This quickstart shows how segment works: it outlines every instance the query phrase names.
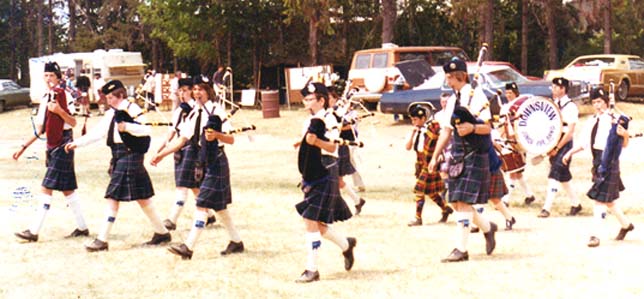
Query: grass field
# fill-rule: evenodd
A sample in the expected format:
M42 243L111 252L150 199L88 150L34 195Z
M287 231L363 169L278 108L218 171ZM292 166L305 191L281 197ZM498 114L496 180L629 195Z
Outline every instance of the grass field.
M564 217L569 205L566 195L556 199L552 218L537 219L545 194L547 162L527 169L526 175L538 201L528 208L522 204L523 195L517 193L511 206L517 220L514 231L497 233L497 249L491 257L484 254L484 240L481 234L472 234L469 243L470 262L443 265L439 260L451 251L456 237L453 218L446 224L437 224L441 211L429 201L424 212L425 226L410 228L405 225L413 216L414 154L404 150L403 140L410 128L409 122L394 123L391 116L379 114L361 124L361 136L366 145L360 152L362 174L367 186L366 204L361 215L335 225L336 229L357 239L356 262L352 272L344 271L341 250L325 239L320 250L320 282L301 286L293 282L304 269L306 258L303 224L293 206L303 198L298 187L297 153L291 145L298 139L305 112L295 108L289 111L281 110L281 118L263 119L259 110L243 110L234 117L236 127L254 123L259 129L250 137L238 135L235 145L227 147L233 186L233 204L229 207L247 249L243 254L223 257L218 254L228 243L226 231L218 224L205 230L198 243L192 260L185 261L169 253L165 247L144 247L140 245L151 237L152 229L139 207L133 203L122 205L112 233L109 252L87 253L82 246L92 239L101 227L106 206L103 197L108 181L107 169L110 152L103 141L77 150L75 161L83 209L92 238L63 239L74 229L74 221L61 193L56 193L38 243L20 243L12 233L29 228L37 203L34 198L14 198L13 192L22 186L36 196L44 171L44 141L36 142L19 161L12 161L11 154L32 134L28 108L0 114L2 129L0 166L0 298L641 298L644 294L641 278L644 247L644 210L641 203L644 138L633 139L622 155L622 175L627 188L619 201L637 228L622 242L612 241L620 227L612 215L607 220L599 248L586 248L593 203L584 195L590 185L590 153L577 154L573 162L573 182L584 208L580 217ZM147 165L157 194L153 199L158 212L165 218L175 198L171 155L157 167ZM172 235L175 243L187 237L194 209L190 199ZM644 109L640 104L626 103L618 107L633 116L632 133L644 131ZM152 149L157 148L167 128L155 127ZM503 228L503 217L489 206L485 214ZM99 119L89 118L88 129ZM161 121L162 117L153 113L149 117ZM81 120L75 132L80 135Z

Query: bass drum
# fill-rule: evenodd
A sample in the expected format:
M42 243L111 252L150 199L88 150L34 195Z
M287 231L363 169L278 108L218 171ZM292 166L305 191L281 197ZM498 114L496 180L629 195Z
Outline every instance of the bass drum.
M553 149L557 144L561 137L563 126L562 117L558 106L549 98L533 96L525 99L518 106L516 113L516 117L513 122L513 126L517 143L516 146L519 151L529 153L535 155L544 155Z

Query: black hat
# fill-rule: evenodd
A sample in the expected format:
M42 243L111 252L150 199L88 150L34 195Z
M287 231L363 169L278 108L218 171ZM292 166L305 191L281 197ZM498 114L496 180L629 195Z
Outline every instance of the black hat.
M412 107L411 106L409 113L410 117L419 117L417 118L427 117L429 113L425 107L421 105L416 105Z
M443 65L443 69L445 73L449 73L457 71L460 71L467 72L467 68L466 63L462 60L455 58Z
M607 102L609 101L607 91L606 93L602 87L595 87L591 89L589 93L590 100L594 100L595 99L600 98Z
M328 91L325 85L321 83L317 82L311 82L313 83L309 83L300 91L303 97L305 97L310 94L315 93L323 94L324 95L328 96Z
M559 85L557 86L564 87L568 87L569 85L569 81L566 79L562 77L557 77L552 80L552 84Z
M222 121L220 117L217 115L210 115L207 122L205 126L206 129L212 129L218 132L221 132L222 125Z
M90 79L86 76L82 75L84 76L79 76L76 81L75 87L79 88L80 89L86 89L90 87L91 83L90 84Z
M505 88L507 90L512 90L516 92L514 93L518 93L518 85L514 82L509 82L511 83L506 83Z
M58 78L62 78L62 74L59 65L55 62L51 62L51 61L46 63L44 68L44 72L52 72L56 74Z
M193 84L195 85L200 84L210 84L210 80L205 76L201 75L196 75L193 80Z
M104 95L107 95L117 89L121 88L125 88L122 82L118 80L111 80L104 85L101 90Z
M186 86L191 87L193 86L193 82L192 78L188 77L189 78L182 78L178 80L178 83L179 87Z

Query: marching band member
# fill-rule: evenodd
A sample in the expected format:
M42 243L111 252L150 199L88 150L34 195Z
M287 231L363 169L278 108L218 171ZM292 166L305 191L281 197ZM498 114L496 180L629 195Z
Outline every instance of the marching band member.
M152 183L143 163L145 153L148 149L150 141L150 128L134 121L133 116L140 115L142 110L139 106L126 100L127 92L122 82L118 80L112 80L103 86L102 91L112 109L107 111L95 128L77 140L65 146L65 151L70 151L93 143L107 136L107 145L111 148L112 154L109 173L111 178L104 197L107 199L108 206L106 220L102 229L96 239L90 244L85 245L86 250L91 252L108 250L108 242L109 234L115 221L121 202L136 201L150 221L154 230L154 234L151 240L144 244L149 245L157 245L171 241L171 235L163 225L150 199L154 194ZM141 115L138 121L145 122L145 115Z
M181 149L174 153L175 171L174 169L176 190L176 200L167 219L163 221L165 227L169 230L175 230L178 219L182 211L188 196L188 190L191 190L196 199L198 195L200 182L196 182L194 174L195 164L197 160L198 149L197 146L190 142L186 142ZM180 135L180 126L184 123L189 122L188 116L196 105L196 101L192 97L193 78L182 78L178 80L178 95L180 103L178 107L173 113L172 119L174 126L170 128L166 140L157 151L157 153L161 152L172 140L176 136L178 139ZM215 216L209 214L206 225L210 224L215 222ZM208 210L210 214L213 211Z
M515 104L515 100L520 94L517 84L514 82L505 84L505 93L508 103L503 105L501 115L506 115L506 118L501 123L498 129L501 134L501 137L510 141L510 150L519 155L518 157L522 157L523 161L521 163L525 165L526 153L521 153L515 148L516 140L516 136L512 133L514 132L510 118L509 108ZM510 183L509 185L511 193L518 185L523 190L526 197L524 198L524 202L527 206L536 200L531 189L528 185L523 175L524 169L522 169L509 173ZM509 202L506 195L504 202Z
M47 87L47 91L41 100L36 120L37 127L34 135L13 154L13 159L17 160L32 143L37 139L39 135L45 133L47 142L46 161L47 170L43 179L40 198L41 206L34 222L30 228L14 234L21 239L32 242L36 242L51 203L53 190L61 191L65 197L75 217L77 227L68 237L88 236L89 232L81 212L80 202L76 193L77 184L74 166L74 153L68 153L63 150L64 145L74 140L72 128L77 124L73 116L73 106L68 106L65 91L58 87L62 76L60 68L56 62L45 63L44 72L44 80Z
M349 145L338 145L338 157L337 161L338 165L339 185L340 190L345 192L353 200L355 209L355 216L359 215L366 201L358 195L343 177L352 175L357 171L351 162ZM351 123L345 123L345 120L351 120L353 115L355 118L355 110L348 111L349 108L344 106L340 107L337 101L339 97L333 87L327 87L329 98L329 114L335 116L337 124L340 128L340 132L339 137L346 140L355 141L355 137L353 133L353 129Z
M491 129L490 125L486 123L478 123L475 119L469 120L465 119L462 123L452 123L455 111L481 111L479 116L484 122L491 120L490 112L487 106L488 99L480 88L475 89L470 85L465 62L459 59L455 59L446 63L443 67L445 73L446 83L455 91L448 101L445 117L441 121L442 128L436 148L429 164L430 171L436 169L440 152L446 147L451 134L453 138L450 164L457 165L456 160L462 159L462 171L449 179L449 201L454 207L458 233L457 244L453 250L442 262L459 262L468 260L467 242L469 237L470 222L474 222L483 232L486 242L486 254L491 254L496 247L495 234L498 226L474 211L472 205L487 203L489 193L488 187L490 182L489 161L489 144L485 147L485 141L489 142Z
M557 77L552 80L552 89L553 99L558 106L562 115L563 125L563 131L562 136L557 145L548 153L551 166L548 178L548 183L546 199L543 208L537 217L544 218L549 217L552 205L558 191L557 186L559 184L566 190L571 202L571 207L568 216L575 216L583 209L578 198L571 185L572 175L570 171L570 163L563 163L562 159L566 152L570 150L573 146L573 138L576 125L578 121L578 109L576 105L567 95L569 87L569 81L561 77Z
M508 190L501 168L502 161L500 159L497 154L496 158L490 156L490 177L489 196L489 200L494 206L504 217L506 225L505 230L512 230L514 224L516 224L516 220L513 216L509 208L502 200L503 197L508 194ZM491 133L493 146L497 147L497 150L500 150L500 146L494 140L500 138L498 131L492 129ZM496 151L492 154L496 155Z
M225 255L244 252L244 245L227 208L232 202L232 198L228 160L224 150L224 144L234 144L234 135L223 133L232 130L231 120L226 120L226 111L218 102L214 101L216 97L208 79L202 76L195 76L192 92L198 104L192 110L188 117L190 121L179 126L180 133L179 137L164 149L153 157L151 164L156 165L166 156L183 148L186 143L191 142L197 150L197 154L201 156L193 172L196 181L201 181L196 202L196 209L194 217L194 224L185 242L178 245L173 245L168 248L169 251L186 259L191 259L197 241L206 225L209 209L213 209L228 232L230 240L226 248L219 253ZM204 131L210 116L218 116L222 124L218 125L210 123L212 131Z
M414 150L417 157L415 167L416 167L415 176L417 180L414 188L414 192L416 205L416 214L414 219L408 223L408 226L418 226L422 225L422 213L425 201L425 195L432 199L442 210L442 216L439 222L444 224L453 212L452 208L447 205L441 194L445 188L443 181L439 172L433 169L428 169L427 165L433 154L440 131L440 124L436 121L428 120L428 111L420 105L416 105L410 109L410 116L412 124L414 128L407 141L405 147L408 150Z
M591 173L592 171L592 179L595 184L587 194L589 198L595 200L595 205L593 213L594 223L588 245L590 247L596 247L600 245L600 241L599 237L602 225L608 209L612 212L621 224L621 228L615 240L623 240L628 232L632 231L635 227L632 223L624 214L622 210L616 202L619 197L619 192L624 190L620 175L619 160L612 162L606 178L602 178L599 172L600 165L602 161L602 155L604 151L612 125L613 117L609 112L608 106L609 100L607 94L602 87L594 88L590 91L590 98L597 114L590 118L585 126L582 136L582 141L576 146L565 154L563 158L563 163L568 164L572 155L585 149L591 149L593 159ZM622 147L627 147L629 139L628 131L620 124L617 124L616 134L623 138L623 142Z
M303 218L306 229L305 237L308 254L307 262L305 270L295 282L306 283L319 280L319 274L317 266L318 251L321 245L321 236L331 241L340 247L343 252L345 270L350 271L354 262L353 250L357 242L355 238L346 238L332 228L331 224L336 221L343 221L349 219L352 215L346 203L339 195L337 176L337 162L328 154L337 152L337 146L329 140L337 138L337 134L328 131L326 121L331 118L326 117L329 101L329 96L326 87L320 83L310 83L301 91L305 108L311 113L311 117L305 122L303 139L294 146L299 147L298 160L298 167L302 177L302 189L304 193L304 200L296 205L296 209Z

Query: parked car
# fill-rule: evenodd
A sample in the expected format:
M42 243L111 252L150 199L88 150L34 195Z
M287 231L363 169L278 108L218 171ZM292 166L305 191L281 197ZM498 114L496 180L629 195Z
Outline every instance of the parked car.
M510 67L527 78L528 79L533 81L542 80L544 79L540 77L526 75L521 72L516 66L509 62L503 61L485 61L484 60L483 65L505 65Z
M24 88L15 83L14 81L6 79L0 79L0 112L3 112L6 108L20 106L30 106L31 102L30 95L29 97L30 89L28 88Z
M507 65L495 64L491 65L485 64L480 68L480 77L479 81L486 95L490 98L500 94L501 103L507 103L504 91L506 83L512 82L516 82L519 88L520 94L529 94L537 96L552 97L551 82L544 80L529 80L524 76L509 66ZM411 105L419 103L428 105L437 110L441 110L440 101L440 95L445 92L450 94L454 91L445 84L445 75L442 71L437 73L424 83L413 89L383 94L380 100L380 110L384 113L408 115L408 109ZM571 99L578 100L583 96L586 88L582 82L573 82L568 94ZM497 101L491 101L490 109L493 115L498 115L500 108ZM477 66L473 63L468 63L468 71L471 81Z
M603 86L607 91L612 78L616 87L616 100L624 100L630 96L644 96L644 60L638 56L633 55L611 54L603 54L601 55L592 55L580 56L575 59L564 68L557 70L546 70L543 77L548 80L557 77L564 77L570 80L579 80L587 82L589 86Z
M368 106L375 107L383 93L391 92L394 88L394 84L400 73L395 66L397 63L410 60L423 59L427 61L430 65L439 69L444 63L455 57L468 61L468 57L462 49L457 47L426 46L422 47L399 47L393 44L385 44L382 48L368 49L355 51L348 75L348 79L350 82L349 88L357 91L353 93L353 98L359 100L363 100Z

